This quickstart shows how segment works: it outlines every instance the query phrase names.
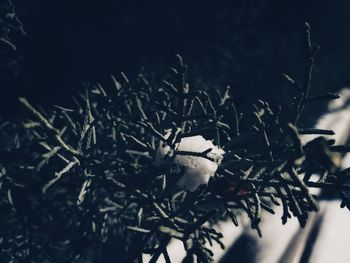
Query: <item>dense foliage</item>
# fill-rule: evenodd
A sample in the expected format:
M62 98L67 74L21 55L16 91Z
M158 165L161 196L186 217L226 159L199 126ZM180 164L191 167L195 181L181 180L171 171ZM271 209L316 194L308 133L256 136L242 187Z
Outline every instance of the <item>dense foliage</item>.
M1 198L0 240L1 256L7 262L53 262L92 261L101 262L111 254L125 262L141 261L142 253L152 254L152 262L156 262L162 253L169 263L167 246L172 238L181 239L187 252L184 262L193 262L194 254L202 262L212 262L212 253L205 243L220 242L222 234L215 229L215 222L230 218L236 226L241 216L248 216L252 228L262 235L259 225L263 210L272 213L275 205L283 206L283 224L292 216L298 217L301 227L305 225L309 213L318 211L316 197L308 192L310 187L331 189L340 195L344 206L350 206L344 191L350 188L345 182L349 178L348 169L342 170L339 165L340 153L348 151L348 147L335 145L333 140L326 139L321 135L332 135L333 131L309 129L298 122L306 104L324 100L336 99L337 95L329 94L312 97L308 95L311 83L312 68L317 49L311 45L310 28L306 24L305 49L305 75L300 85L289 76L285 75L295 95L291 103L292 112L287 120L280 120L285 107L271 107L267 101L257 101L251 113L241 115L232 100L229 86L222 91L191 86L186 79L187 69L180 55L165 78L160 83L142 71L136 79L130 80L122 73L119 79L112 77L114 91L108 94L100 84L87 85L86 92L74 99L75 107L71 109L55 106L48 110L33 106L24 98L19 99L30 115L21 125L5 122L1 124L0 192ZM178 155L193 155L210 159L210 148L201 153L177 151L177 144L182 138L200 134L225 150L224 159L207 186L203 185L193 192L182 190L175 184L185 171L171 161ZM170 149L161 165L154 162L158 146L166 142ZM319 134L317 138L303 145L299 137L304 134ZM311 178L316 173L320 175L317 180ZM164 136L169 129L170 135Z

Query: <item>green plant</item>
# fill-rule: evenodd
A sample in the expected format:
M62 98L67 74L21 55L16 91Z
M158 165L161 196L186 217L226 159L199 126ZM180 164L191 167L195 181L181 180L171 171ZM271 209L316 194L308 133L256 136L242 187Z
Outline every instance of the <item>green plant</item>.
M177 55L177 61L161 84L148 79L145 73L140 73L136 79L131 81L122 73L120 82L113 77L114 89L110 94L99 84L87 88L85 93L74 99L76 107L72 109L55 106L50 112L34 107L24 98L19 99L31 115L23 124L23 129L10 123L2 123L3 145L0 179L1 209L4 216L0 222L0 242L2 257L9 261L24 260L32 262L70 262L74 260L99 261L109 252L108 247L117 246L119 260L127 262L142 261L142 253L151 254L153 263L163 254L167 262L171 261L167 252L167 246L172 238L181 239L187 252L184 262L193 262L194 254L202 262L212 262L212 253L204 243L220 242L222 234L215 229L215 222L229 218L237 225L240 216L246 214L250 219L252 228L262 235L259 224L263 210L272 213L274 205L283 205L282 223L286 223L291 216L297 217L301 226L305 225L309 213L318 211L316 197L309 193L309 187L332 189L340 194L344 206L349 207L349 201L344 192L350 188L345 182L349 177L348 169L342 171L337 162L341 153L350 150L345 146L334 145L334 141L325 139L322 135L332 135L333 131L311 129L300 126L298 122L306 104L321 100L337 99L337 95L331 94L309 97L313 64L316 51L311 45L310 28L306 25L305 78L300 86L291 77L284 75L295 91L294 109L289 120L282 119L283 107L273 109L266 101L256 101L253 112L245 118L237 111L228 86L222 91L193 88L186 81L186 67L181 57ZM172 160L180 154L210 159L211 148L201 152L178 152L177 146L181 139L199 134L208 139L214 139L214 144L225 150L224 158L208 185L202 185L193 192L183 190L176 185L185 171ZM165 142L171 149L159 165L154 162L158 147ZM299 141L302 134L316 134L320 136L304 145ZM321 175L318 181L310 181L311 175L316 173Z

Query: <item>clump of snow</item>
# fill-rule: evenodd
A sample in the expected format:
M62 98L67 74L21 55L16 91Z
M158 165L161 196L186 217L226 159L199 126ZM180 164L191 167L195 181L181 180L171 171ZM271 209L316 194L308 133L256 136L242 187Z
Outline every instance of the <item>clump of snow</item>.
M198 186L208 183L210 177L214 175L223 158L224 151L218 147L214 145L212 141L207 140L200 135L196 136L184 137L175 146L175 152L165 143L161 142L161 143L157 150L155 158L155 164L159 165L163 162L166 155L171 155L176 154L172 161L179 166L185 168L185 173L179 180L177 185L190 191L196 190ZM209 152L206 154L209 159L204 157L189 155L181 155L176 152L189 152L202 153L208 150ZM169 137L169 132L165 137Z

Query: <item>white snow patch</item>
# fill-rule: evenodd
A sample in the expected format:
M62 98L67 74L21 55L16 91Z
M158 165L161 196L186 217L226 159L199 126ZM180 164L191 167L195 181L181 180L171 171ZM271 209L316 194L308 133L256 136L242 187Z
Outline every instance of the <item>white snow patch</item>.
M185 173L180 179L177 184L181 187L191 191L196 190L198 186L208 183L210 177L214 175L223 158L224 150L214 145L212 141L207 140L200 135L196 135L198 136L183 137L177 145L176 144L174 163L185 168ZM155 158L155 164L159 165L163 162L166 155L171 155L171 148L165 143L161 142L161 145L158 147ZM210 148L211 150L207 155L210 159L202 157L190 155L184 155L176 154L176 152L189 152L202 153ZM166 136L167 137L171 136L170 135L169 131Z
M336 135L327 136L323 136L329 139L334 139L336 142L336 144L345 144L349 136L350 132L350 107L347 103L350 99L350 89L344 88L339 92L340 98L330 102L328 106L329 113L325 114L320 118L314 128L321 129L330 129L334 131ZM302 145L321 135L301 135Z
M242 233L244 228L243 226L235 227L231 220L227 221L218 222L214 228L224 234L224 236L221 241L228 250L235 241ZM186 255L186 251L182 242L182 241L173 238L170 243L168 247L168 253L172 263L181 263ZM223 250L218 243L214 242L212 246L206 243L206 247L211 250L214 254L213 259L214 257L214 262L220 262L220 260L225 254L226 250ZM150 262L151 256L147 254L143 254L143 262ZM166 263L163 253L158 260L157 263Z

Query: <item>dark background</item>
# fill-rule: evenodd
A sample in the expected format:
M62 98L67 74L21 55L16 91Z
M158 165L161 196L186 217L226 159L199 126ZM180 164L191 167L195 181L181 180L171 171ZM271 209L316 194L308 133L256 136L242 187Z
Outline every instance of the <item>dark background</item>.
M107 87L111 86L110 75L117 75L122 70L132 79L142 67L160 79L174 60L175 54L180 53L189 67L189 81L195 85L219 87L232 86L232 92L239 109L243 111L258 98L270 99L274 102L284 104L291 98L291 92L285 80L281 78L281 73L287 73L300 81L303 71L303 51L302 46L304 21L308 21L312 28L313 40L321 46L314 73L313 92L337 90L350 83L349 65L350 51L350 2L346 0L333 1L321 0L297 1L265 0L241 0L219 1L215 0L185 1L166 0L158 1L144 1L138 0L66 1L12 0L17 8L17 13L25 28L27 35L14 34L13 38L18 50L11 53L11 60L2 59L0 77L0 118L11 118L20 116L22 111L16 99L20 96L26 96L33 102L45 106L55 104L67 106L71 105L71 97L83 88L82 81L100 82Z

